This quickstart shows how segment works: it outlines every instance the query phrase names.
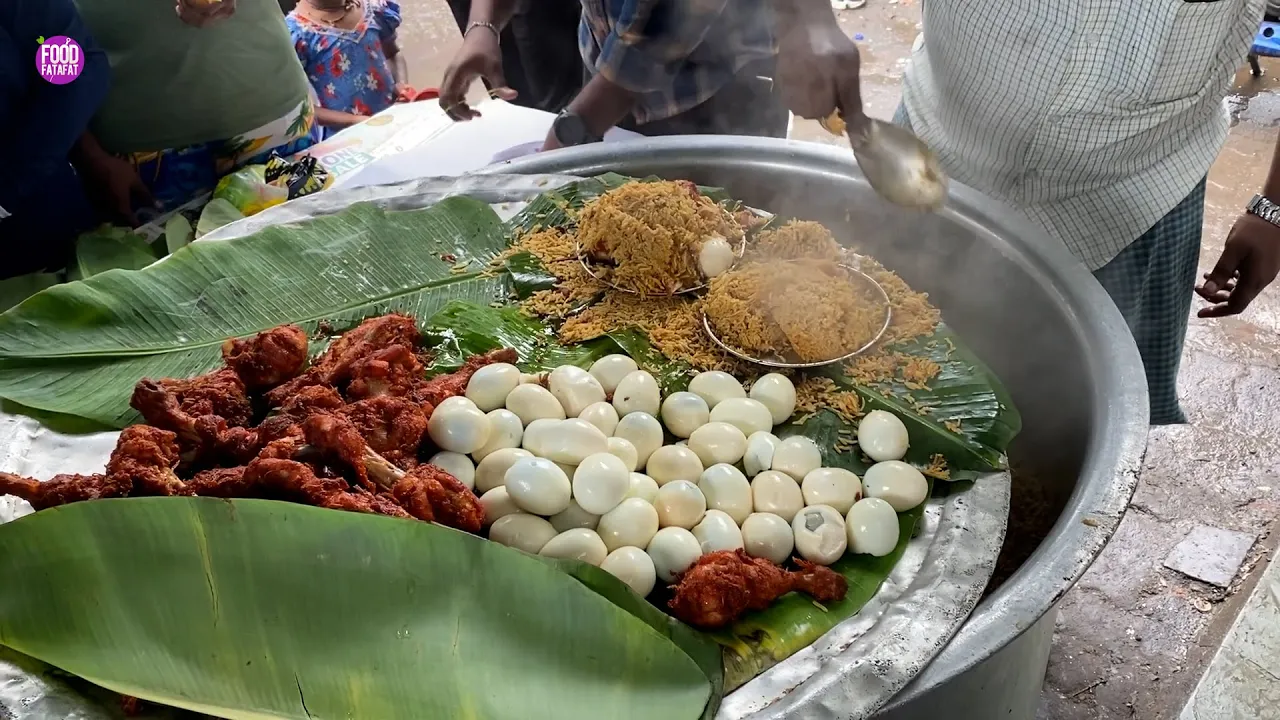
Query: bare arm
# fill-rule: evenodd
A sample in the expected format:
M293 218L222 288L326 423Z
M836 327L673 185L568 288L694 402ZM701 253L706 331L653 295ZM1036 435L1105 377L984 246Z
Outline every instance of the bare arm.
M334 128L346 128L360 123L368 119L367 117L339 110L334 110L316 106L316 119L319 124L325 127Z
M394 32L382 40L382 47L390 65L393 79L397 86L407 84L408 78L407 62L398 45L398 34Z

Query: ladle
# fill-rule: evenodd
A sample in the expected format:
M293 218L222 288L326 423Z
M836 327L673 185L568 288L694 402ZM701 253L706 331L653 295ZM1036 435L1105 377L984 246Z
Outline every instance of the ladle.
M888 122L866 118L862 129L846 132L847 126L837 109L829 116L819 121L823 128L835 135L847 134L860 169L873 189L884 198L895 204L910 208L931 211L939 209L945 202L947 195L947 178L937 157L929 147L910 131Z

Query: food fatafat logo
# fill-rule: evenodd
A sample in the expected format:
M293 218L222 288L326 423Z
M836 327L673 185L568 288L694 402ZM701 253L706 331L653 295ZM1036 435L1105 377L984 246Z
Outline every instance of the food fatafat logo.
M76 79L84 68L84 54L82 48L73 38L59 35L48 38L41 36L37 38L36 67L41 77L49 83L57 85L65 85Z

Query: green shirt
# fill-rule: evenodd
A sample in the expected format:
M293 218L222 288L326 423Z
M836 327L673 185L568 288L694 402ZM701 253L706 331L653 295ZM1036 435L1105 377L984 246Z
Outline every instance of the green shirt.
M191 27L176 16L173 0L75 0L85 23L108 56L113 74L111 89L90 127L106 150L117 153L161 150L236 137L282 117L304 101L309 92L307 79L298 60L277 0L238 0L235 14L203 28Z

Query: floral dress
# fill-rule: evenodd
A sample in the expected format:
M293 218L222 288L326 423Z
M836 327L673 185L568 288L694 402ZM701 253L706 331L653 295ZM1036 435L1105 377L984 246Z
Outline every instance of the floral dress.
M394 37L401 20L399 4L391 0L365 0L360 21L351 29L331 27L291 12L286 19L298 57L319 98L321 107L370 117L395 103L396 89L390 63L383 49L383 42Z

